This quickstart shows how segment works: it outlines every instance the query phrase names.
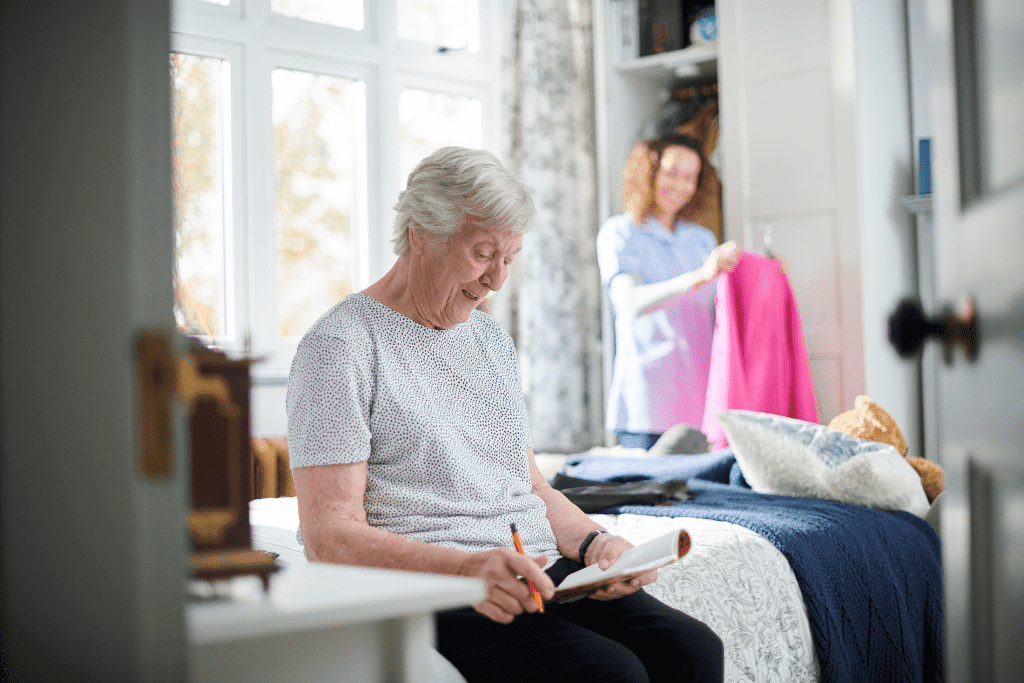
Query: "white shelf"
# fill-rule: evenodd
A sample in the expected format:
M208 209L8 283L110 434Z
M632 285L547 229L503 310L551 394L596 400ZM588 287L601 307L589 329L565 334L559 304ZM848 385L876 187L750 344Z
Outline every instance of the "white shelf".
M905 206L908 211L915 214L931 214L932 210L932 198L930 194L918 195L903 196L899 198L900 202Z
M701 73L714 73L717 60L717 47L713 45L692 46L684 49L646 56L620 63L614 67L618 72L641 75L659 75L665 72L676 72L680 70L697 71L691 75L697 75Z
M238 640L253 639L291 632L386 619L401 618L410 615L460 607L480 601L486 597L485 584L477 579L317 563L288 565L271 578L269 592L264 592L259 580L254 577L239 577L228 581L229 599L192 603L187 610L188 633L192 644L199 645Z

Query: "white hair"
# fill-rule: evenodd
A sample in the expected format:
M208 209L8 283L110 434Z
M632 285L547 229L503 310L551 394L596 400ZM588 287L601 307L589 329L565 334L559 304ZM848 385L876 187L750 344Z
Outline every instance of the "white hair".
M406 191L400 193L394 209L397 213L394 229L394 252L401 257L409 251L408 231L412 220L421 229L425 241L434 246L445 242L471 218L483 227L511 230L518 233L525 233L533 226L535 209L529 190L523 182L503 166L495 156L488 151L449 146L439 149L423 159L409 175Z

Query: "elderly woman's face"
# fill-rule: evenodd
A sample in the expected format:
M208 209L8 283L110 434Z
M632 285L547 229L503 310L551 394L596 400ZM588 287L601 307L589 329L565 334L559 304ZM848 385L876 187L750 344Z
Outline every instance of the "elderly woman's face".
M422 266L419 277L423 297L432 311L439 327L448 328L468 320L473 310L488 293L499 290L507 277L509 267L520 248L522 235L513 231L495 228L490 229L468 222L444 244L434 247L422 243L414 252Z
M675 214L690 201L696 191L701 167L700 157L695 151L680 145L671 145L663 151L655 179L655 203L660 211Z

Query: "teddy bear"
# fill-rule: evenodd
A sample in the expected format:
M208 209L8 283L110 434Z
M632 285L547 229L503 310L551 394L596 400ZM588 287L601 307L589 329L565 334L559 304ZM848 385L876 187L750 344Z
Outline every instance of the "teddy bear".
M837 415L828 425L829 429L837 430L851 436L875 441L892 445L919 474L929 503L932 503L944 489L944 472L938 464L921 457L906 457L907 445L904 437L894 418L886 411L868 397L861 395L856 398L854 409Z

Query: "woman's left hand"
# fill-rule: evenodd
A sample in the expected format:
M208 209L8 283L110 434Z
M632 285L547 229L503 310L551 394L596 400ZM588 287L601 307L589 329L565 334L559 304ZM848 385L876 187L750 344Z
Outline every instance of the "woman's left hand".
M586 554L590 564L597 563L601 569L605 569L613 564L625 550L634 546L621 536L605 533L597 536L588 548ZM658 576L658 572L655 568L639 574L625 577L621 580L603 587L589 597L599 600L611 600L620 598L635 592L643 586L654 582Z

